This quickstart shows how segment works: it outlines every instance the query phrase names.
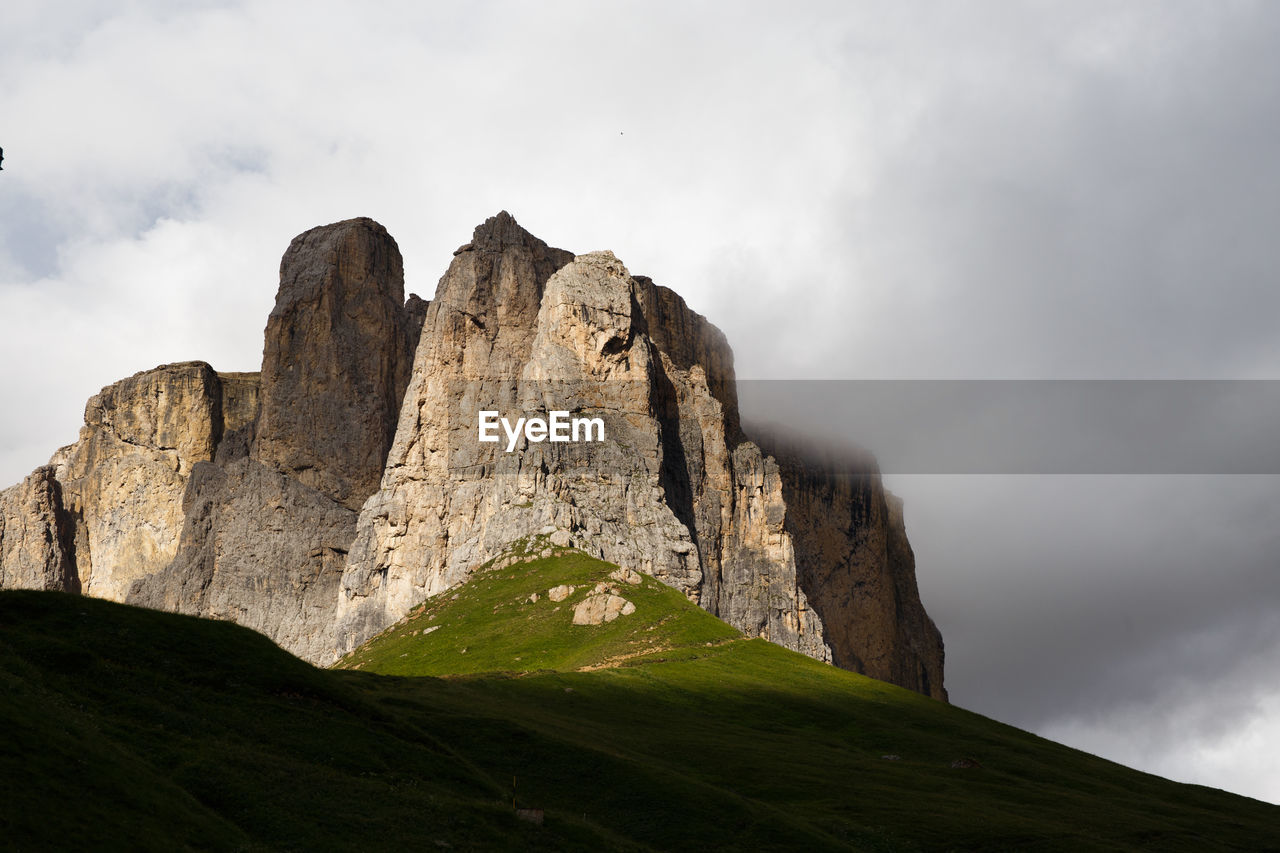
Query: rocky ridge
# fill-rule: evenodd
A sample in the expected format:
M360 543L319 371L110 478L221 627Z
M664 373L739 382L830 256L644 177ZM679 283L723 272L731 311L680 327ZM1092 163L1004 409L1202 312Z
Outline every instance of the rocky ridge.
M196 466L182 498L181 544L170 563L134 581L125 600L143 606L231 620L263 632L290 651L316 663L332 660L334 607L359 508L379 484L409 372L417 328L413 317L417 296L405 302L402 259L397 244L381 225L366 218L316 228L296 237L282 259L277 302L268 319L255 420L239 441L220 449L217 459Z
M820 459L793 447L753 443L740 428L731 351L721 333L673 292L631 272L609 252L573 255L547 246L503 213L484 222L456 253L431 302L403 295L403 266L394 240L373 220L358 219L310 230L294 240L282 260L278 298L267 324L261 374L219 374L203 362L164 366L108 387L90 401L80 440L0 498L0 585L65 589L244 623L312 662L328 663L403 617L423 600L453 587L516 540L538 532L667 583L745 633L944 699L942 640L920 603L899 501L885 491L870 457ZM478 441L476 416L481 409L526 417L561 410L604 422L606 441L577 443ZM626 603L615 591L601 591L600 618L621 615Z

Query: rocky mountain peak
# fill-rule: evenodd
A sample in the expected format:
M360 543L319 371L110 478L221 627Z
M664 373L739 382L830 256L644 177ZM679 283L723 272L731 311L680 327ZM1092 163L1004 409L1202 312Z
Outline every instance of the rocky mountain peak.
M289 310L291 305L320 298L321 290L338 287L344 295L371 287L401 305L404 301L403 262L397 243L380 223L366 217L358 217L310 229L294 238L281 259L280 279L275 312Z
M357 218L312 229L295 238L282 258L276 303L267 321L254 458L355 510L377 488L398 417L400 401L408 381L415 339L411 340L412 320L405 307L402 257L395 241L381 225L368 218Z
M632 273L611 251L574 254L548 246L503 211L485 221L454 255L430 302L405 294L400 248L380 224L363 217L312 229L294 239L282 257L276 303L267 320L261 374L220 374L201 362L161 367L108 387L90 403L80 441L56 453L53 465L0 494L0 582L74 589L149 606L239 621L313 662L328 663L396 622L423 600L451 589L516 540L540 534L661 581L747 634L944 699L942 641L920 602L900 503L885 491L872 459L804 459L771 441L758 446L740 427L732 354L724 335L673 291ZM600 439L556 444L527 431L505 442L480 441L476 425L481 410L520 420L566 411L601 424Z
M524 374L529 379L578 379L586 375L597 381L609 379L635 379L631 372L635 360L648 361L648 350L630 351L639 312L635 296L636 285L624 264L608 250L580 255L549 279L541 303L532 355Z
M471 241L464 249L483 252L501 252L508 248L529 246L542 242L519 225L515 218L506 211L502 210L475 227Z

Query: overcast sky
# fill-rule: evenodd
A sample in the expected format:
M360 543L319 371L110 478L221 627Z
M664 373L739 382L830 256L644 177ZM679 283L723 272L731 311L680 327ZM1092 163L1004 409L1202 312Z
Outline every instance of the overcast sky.
M1030 2L632 3L135 2L48 2L6 9L0 36L0 400L0 483L15 482L76 436L86 399L107 383L162 363L202 358L221 370L257 370L280 257L293 235L313 226L364 214L383 222L402 247L408 289L429 299L454 250L481 220L503 208L547 242L579 253L609 247L633 270L673 288L727 332L743 378L883 379L1280 379L1280 4L1272 2ZM1276 475L948 475L890 474L904 500L923 599L947 640L947 683L955 703L1146 770L1280 802L1280 483Z

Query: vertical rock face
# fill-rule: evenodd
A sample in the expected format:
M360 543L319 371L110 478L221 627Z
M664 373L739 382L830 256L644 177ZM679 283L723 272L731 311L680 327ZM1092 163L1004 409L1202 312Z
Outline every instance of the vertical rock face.
M470 569L504 549L512 540L551 526L575 531L577 544L605 558L646 572L698 599L702 581L700 543L718 559L718 536L728 514L721 492L730 483L725 458L725 400L732 404L728 424L738 429L731 357L722 335L669 290L632 276L610 252L578 256L546 247L503 212L477 228L473 240L458 251L431 304L382 490L364 506L338 603L339 654L353 648L397 619L420 600L464 581ZM558 410L601 419L608 440L594 444L533 443L521 438L513 453L501 442L478 442L477 413L492 410L512 420Z
M426 598L462 582L469 571L519 537L554 527L569 531L576 546L657 577L740 629L812 656L943 698L940 637L920 605L899 506L884 492L872 459L859 457L808 468L796 455L775 458L745 438L739 423L731 352L722 334L674 293L630 272L607 251L574 257L547 248L503 214L486 222L456 256L431 305L382 489L364 505L344 575L337 608L338 653L354 648ZM554 444L518 437L509 453L505 434L492 444L478 441L478 412L493 411L513 421L558 410L602 420L606 442Z
M228 428L239 428L256 402L256 374L219 375L203 361L164 365L109 385L89 400L78 442L56 451L47 470L39 468L34 475L65 532L66 565L74 567L74 586L89 595L123 601L133 581L166 566L176 555L183 518L182 498L194 467L212 459Z
M636 294L645 322L644 330L663 357L668 371L700 371L708 392L721 405L726 435L736 443L740 437L737 396L732 351L723 333L701 315L689 309L683 298L670 289L653 283L648 277L635 276Z
M63 508L61 490L51 465L39 468L20 483L0 492L0 588L43 589L80 592L80 584L76 568L71 520Z
M410 321L404 309L403 262L397 245L381 225L369 219L355 219L313 229L295 238L282 259L276 304L267 321L254 459L356 510L379 485L411 365Z
M790 510L784 494L782 477L776 460L763 454L756 444L744 441L734 449L732 457L732 490L728 497L733 514L724 534L719 573L709 585L702 606L749 635L758 636L823 661L831 662L832 653L821 616L810 607L808 596L798 571L794 544L786 524Z
M504 453L501 481L533 480L524 492L534 511L523 518L509 512L494 520L498 539L523 536L549 524L577 532L579 544L611 561L645 572L696 599L702 575L691 531L667 498L666 483L672 463L665 454L677 442L678 424L668 416L666 384L658 351L645 333L644 318L637 301L637 283L613 253L599 252L579 256L549 280L538 317L538 329L529 360L521 374L520 411L533 418L549 411L567 411L580 418L601 420L604 440L588 443L519 442L513 453Z
M282 646L312 661L332 657L334 605L346 555L355 532L356 510L378 486L411 365L415 317L425 303L413 296L408 309L403 303L403 266L397 245L381 226L369 219L354 219L310 230L295 238L282 260L277 300L266 327L260 389L232 382L235 432L212 464L199 466L184 492L180 548L169 566L134 583L129 602L180 612L231 619L266 633ZM256 403L256 422L247 416Z
M293 653L312 661L331 657L333 606L347 551L355 530L356 513L306 485L246 457L222 466L205 462L196 467L183 499L184 522L178 554L168 567L135 581L128 597L129 603L187 614L232 620L262 632Z
M550 247L526 232L504 211L476 228L471 242L459 248L426 310L420 340L381 487L364 506L337 602L338 632L349 642L372 635L419 601L461 581L479 550L459 550L458 542L477 534L475 511L483 502L484 485L502 451L493 445L475 443L476 413L482 409L514 411L518 379L531 351L544 290L550 276L573 258L570 253ZM450 448L466 449L451 460Z
M941 633L927 613L920 598L916 576L914 554L906 535L902 498L885 491L888 535L887 552L898 607L894 624L897 642L890 647L882 660L886 665L881 671L887 674L873 677L910 687L920 693L946 701L948 696L944 683L944 645Z
M218 377L221 385L223 438L235 432L252 427L257 415L261 378L260 373L230 373L218 372Z
M914 557L906 537L901 500L884 489L875 459L863 451L819 452L775 436L764 436L762 443L776 459L782 495L786 505L783 527L792 545L799 587L807 591L808 607L821 618L832 663L945 700L943 681L943 645L941 635L921 604L917 588Z
M83 592L98 597L123 600L133 580L164 567L176 553L182 522L182 496L194 465L211 460L224 429L222 384L216 372L202 361L161 366L108 386L88 401L79 440L53 457L65 505L74 520L76 556Z
M265 330L262 374L220 374L201 362L164 366L107 387L90 401L80 439L22 483L0 493L0 585L67 589L246 624L314 663L327 663L394 622L425 598L449 589L520 536L554 531L581 549L663 580L740 630L824 660L944 699L942 640L920 602L900 501L886 492L870 455L819 456L771 437L754 444L740 426L731 351L722 333L672 291L631 273L608 251L575 256L532 237L504 212L484 222L456 253L431 302L404 296L403 268L396 242L373 220L356 219L310 230L295 239L281 261L279 294ZM535 433L479 435L481 411L515 422L559 411L600 425L604 440L554 443Z

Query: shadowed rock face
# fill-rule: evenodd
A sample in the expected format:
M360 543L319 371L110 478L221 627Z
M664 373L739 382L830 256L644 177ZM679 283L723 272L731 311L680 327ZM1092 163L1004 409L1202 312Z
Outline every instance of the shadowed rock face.
M72 523L62 504L61 486L55 478L53 466L44 466L37 469L22 482L0 492L0 588L17 589L51 589L70 592L80 592L80 584L75 562Z
M762 436L762 444L777 460L782 495L787 508L783 525L793 545L798 583L808 594L810 608L822 617L833 664L944 699L942 637L921 603L917 589L914 555L906 536L901 500L884 489L875 459L864 451L818 452L781 436Z
M404 305L403 268L398 246L382 226L368 219L354 219L310 230L294 239L282 260L276 304L268 320L256 417L223 444L214 463L198 466L184 493L180 548L169 566L134 583L129 602L180 612L231 619L267 634L287 649L312 661L332 657L334 608L342 567L355 532L356 510L379 485L408 377L419 319L426 304L416 296Z
M721 333L672 291L631 273L608 251L575 256L530 236L505 212L486 221L456 253L431 302L403 297L402 263L395 242L378 224L363 218L313 229L295 239L283 258L277 303L267 323L262 374L218 374L202 363L166 366L109 387L90 402L80 440L23 483L0 494L0 584L71 588L180 612L235 619L313 662L326 663L395 622L420 601L463 582L470 571L523 536L549 531L590 553L663 580L737 628L815 657L944 699L942 640L920 603L899 500L884 491L874 460L864 453L821 457L771 437L757 446L740 427L731 350ZM603 423L606 441L575 443L478 441L478 413L484 409L512 419L562 411Z
M262 632L283 647L308 660L321 660L331 655L334 600L348 548L355 531L356 514L325 495L250 458L239 458L225 465L197 464L183 500L184 524L177 556L167 568L134 582L128 597L129 603L181 613L232 620Z
M378 487L394 431L412 360L411 321L404 308L403 262L397 245L381 225L369 219L356 219L312 229L295 238L281 261L279 292L266 326L259 413L253 458L354 510Z

